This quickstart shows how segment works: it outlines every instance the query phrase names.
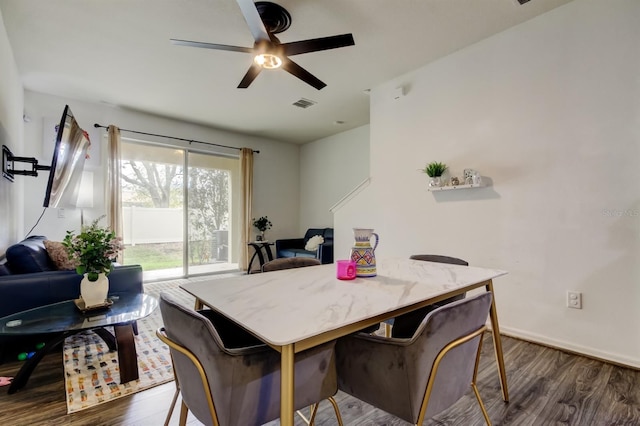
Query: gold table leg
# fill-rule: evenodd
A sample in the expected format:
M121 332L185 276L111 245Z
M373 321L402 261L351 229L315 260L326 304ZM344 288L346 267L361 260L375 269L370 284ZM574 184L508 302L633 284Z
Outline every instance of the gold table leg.
M281 348L281 426L294 426L294 349L293 345L286 345Z
M490 311L490 316L492 328L492 334L496 359L498 367L503 399L506 403L509 401L506 372L504 361L497 313L495 301L495 294L493 287L492 280L490 280L486 286L486 290L492 292L493 296Z

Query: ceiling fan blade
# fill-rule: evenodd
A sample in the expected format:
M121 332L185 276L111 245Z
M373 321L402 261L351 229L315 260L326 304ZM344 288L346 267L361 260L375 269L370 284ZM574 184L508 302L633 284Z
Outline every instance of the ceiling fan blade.
M237 88L248 88L250 84L251 84L261 71L262 67L254 63L249 69L239 84Z
M226 45L209 43L192 41L175 39L170 39L171 43L175 45L186 46L200 48L205 48L210 49L232 51L239 52L252 53L254 48L249 48L243 47Z
M294 62L287 58L284 58L283 61L282 68L286 71L312 86L318 90L320 90L326 86L326 84L317 78Z
M257 41L265 40L270 41L270 37L267 31L253 0L237 0L237 2L253 36L256 42Z
M306 53L331 49L355 45L355 44L352 34L343 34L334 36L318 38L281 44L281 46L284 50L285 54L289 56Z

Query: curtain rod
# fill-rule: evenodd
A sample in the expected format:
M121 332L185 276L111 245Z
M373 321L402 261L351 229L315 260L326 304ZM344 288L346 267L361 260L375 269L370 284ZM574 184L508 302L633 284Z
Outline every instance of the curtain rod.
M177 140L189 142L189 144L196 143L226 148L238 150L241 150L242 148L235 147L218 144L207 142L199 141L195 140L163 135L132 130L122 129L118 129L121 131L139 134L159 137ZM108 126L103 126L95 122L94 127L97 128L101 128L108 129ZM253 150L254 153L260 153L260 150Z

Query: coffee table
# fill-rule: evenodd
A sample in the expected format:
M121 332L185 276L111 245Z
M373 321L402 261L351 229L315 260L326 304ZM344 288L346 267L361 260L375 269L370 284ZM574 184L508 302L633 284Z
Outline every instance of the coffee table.
M21 389L27 382L32 372L43 357L63 342L66 337L86 330L92 330L102 338L108 346L110 351L118 350L120 382L125 383L139 378L133 326L136 320L142 319L152 313L158 305L157 299L147 294L122 294L110 296L112 305L107 308L82 312L73 300L56 303L28 310L0 318L0 334L13 336L43 334L52 336L45 343L31 358L27 359L13 380L7 393L12 394ZM113 326L115 336L103 327Z

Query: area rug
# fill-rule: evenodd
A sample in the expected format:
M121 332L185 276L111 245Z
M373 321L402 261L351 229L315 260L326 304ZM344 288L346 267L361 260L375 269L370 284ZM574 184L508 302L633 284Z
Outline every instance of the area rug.
M138 321L138 334L135 338L136 350L138 359L139 379L120 385L117 351L109 352L107 345L95 333L88 331L68 337L65 341L63 353L67 407L67 412L71 413L79 411L174 380L169 348L155 336L156 330L162 326L162 318L158 308L150 316ZM145 292L156 297L162 292L168 292L177 298L179 302L190 308L194 307L194 298L177 286L183 283L232 276L232 273L214 276L172 280L144 285Z

